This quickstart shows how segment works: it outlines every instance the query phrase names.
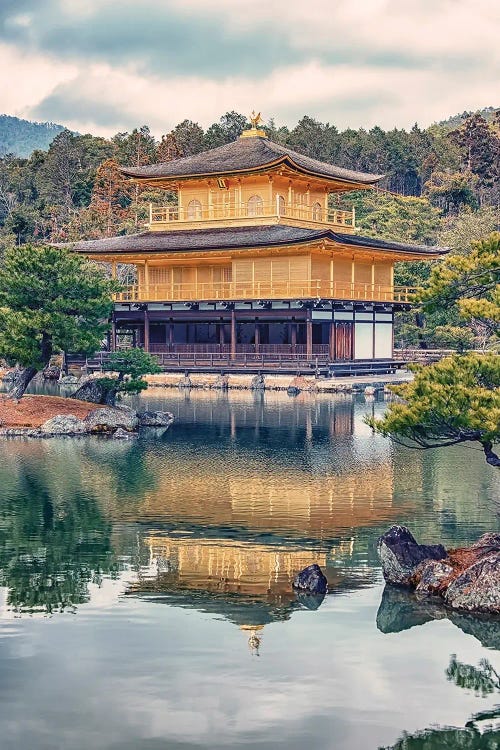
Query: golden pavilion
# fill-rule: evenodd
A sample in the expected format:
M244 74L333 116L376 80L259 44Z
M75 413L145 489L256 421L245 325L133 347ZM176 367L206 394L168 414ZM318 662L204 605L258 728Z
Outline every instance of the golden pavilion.
M133 344L160 355L164 365L176 362L179 366L204 357L214 366L258 359L261 367L277 358L304 363L321 360L327 367L335 363L363 362L370 367L393 361L393 313L410 305L410 289L394 286L394 262L433 259L446 252L445 248L418 246L358 235L354 210L339 207L338 198L349 191L374 188L383 176L352 171L312 159L269 140L254 117L251 129L244 131L236 141L208 151L159 164L124 168L122 173L141 187L165 189L177 195L175 204L159 207L151 205L147 230L132 235L77 242L74 249L92 259L110 264L114 274L121 263L134 266L134 283L116 295L110 349Z

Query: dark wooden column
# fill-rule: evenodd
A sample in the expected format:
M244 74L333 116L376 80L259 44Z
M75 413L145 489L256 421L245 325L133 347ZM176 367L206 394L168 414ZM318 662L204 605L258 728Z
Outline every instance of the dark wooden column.
M231 358L235 359L236 353L236 317L234 307L231 311Z
M116 351L116 323L114 314L112 315L111 328L110 349L112 352Z
M255 331L254 340L255 352L257 353L259 352L260 344L260 325L256 320L255 325Z
M333 320L328 324L330 325L329 332L329 357L330 361L334 361L335 357L335 324Z
M168 338L169 348L171 352L173 348L174 338L174 325L172 320L170 320L168 333L169 339Z
M307 358L311 358L313 350L312 347L312 312L310 308L307 309L306 328L306 354Z
M149 353L150 343L150 335L149 320L149 316L147 307L144 312L144 350Z
M291 352L294 353L296 352L297 338L297 324L295 321L290 324L291 326Z
M221 321L218 326L219 330L219 344L221 348L222 352L222 348L225 344L225 334L224 323L225 322Z

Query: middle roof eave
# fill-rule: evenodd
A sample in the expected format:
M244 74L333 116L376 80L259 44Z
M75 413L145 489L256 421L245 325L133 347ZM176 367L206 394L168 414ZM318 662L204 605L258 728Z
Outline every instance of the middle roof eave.
M108 253L123 254L127 253L198 252L213 250L231 250L309 244L324 240L336 245L348 246L354 248L369 249L426 257L437 257L447 252L448 248L413 245L357 235L336 232L329 228L314 229L284 225L266 225L262 226L213 228L161 232L157 231L79 242L74 245L74 250L90 255Z

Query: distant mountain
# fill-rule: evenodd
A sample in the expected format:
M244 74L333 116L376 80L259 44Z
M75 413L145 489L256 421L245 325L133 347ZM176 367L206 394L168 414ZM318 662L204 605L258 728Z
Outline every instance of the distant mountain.
M478 113L485 119L489 121L493 119L495 113L499 108L490 106L480 110L474 111L464 111L463 113L454 115L445 120L439 122L438 125L453 129L459 127L470 115Z
M0 115L0 156L10 153L22 157L27 157L36 149L40 149L47 150L52 140L65 128L61 125L47 122L44 123L34 122L6 115Z

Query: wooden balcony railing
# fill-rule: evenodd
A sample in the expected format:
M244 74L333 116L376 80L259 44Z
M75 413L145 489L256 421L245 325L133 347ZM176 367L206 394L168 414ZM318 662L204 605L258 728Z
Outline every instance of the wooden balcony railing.
M284 299L314 299L319 298L330 299L409 303L415 291L413 287L396 287L367 283L354 283L335 281L331 282L317 280L308 282L258 282L250 283L234 282L183 284L155 284L130 286L114 296L117 302L176 302Z
M176 204L157 207L150 204L150 226L160 225L164 228L185 223L190 223L244 219L244 220L273 218L277 219L288 218L321 225L333 225L353 230L355 225L355 209L341 209L337 208L325 210L324 207L302 205L284 206L277 201L272 203L264 203L250 207L246 204L229 204L221 206L203 207L197 209L180 207Z

